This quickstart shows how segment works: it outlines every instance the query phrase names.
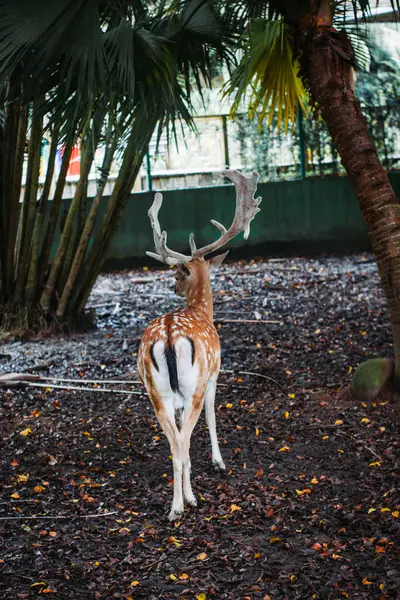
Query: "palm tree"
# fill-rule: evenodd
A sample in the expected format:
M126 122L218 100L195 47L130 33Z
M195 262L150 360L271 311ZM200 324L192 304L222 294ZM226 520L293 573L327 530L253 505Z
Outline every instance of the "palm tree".
M390 377L397 388L400 389L400 207L385 170L380 162L354 91L354 53L349 34L335 27L336 22L346 23L346 17L353 16L353 21L367 15L376 2L372 0L272 0L263 1L243 0L232 4L229 15L231 27L236 26L243 52L243 58L229 85L229 92L236 92L233 113L250 89L249 112L252 117L258 110L261 122L267 115L270 121L276 113L279 127L281 123L287 128L299 108L305 110L308 100L311 107L319 112L325 122L340 156L356 195L368 229L389 308L394 340L394 362L383 359L374 359L359 366L353 381L353 389L360 398L373 398ZM393 11L400 9L398 0L390 0Z
M213 60L229 59L229 48L222 45L222 22L211 0L185 0L144 2L139 0L42 0L39 4L26 0L0 0L0 106L4 118L0 122L0 328L6 331L45 326L48 322L77 323L83 318L86 301L98 274L156 127L170 129L179 118L191 124L191 89L210 84L210 66ZM66 216L60 214L68 167L73 147L79 141L81 148L80 177ZM119 166L119 171L96 237L92 233L114 158ZM96 196L88 204L87 193L89 175L94 163L95 152L100 146L104 151L103 163L99 171ZM40 157L44 143L49 144L49 158L43 186L39 186ZM55 168L60 153L62 157L60 169ZM24 180L24 195L20 200Z

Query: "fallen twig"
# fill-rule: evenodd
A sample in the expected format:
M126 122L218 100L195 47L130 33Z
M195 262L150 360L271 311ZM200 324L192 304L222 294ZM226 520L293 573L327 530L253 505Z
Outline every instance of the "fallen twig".
M139 395L143 395L143 392L133 391L121 390L106 388L93 388L78 386L67 386L50 383L24 382L20 382L29 387L34 387L51 388L69 390L76 390L92 392L104 392L122 394L130 395L133 394Z
M243 375L256 376L273 382L285 392L286 391L284 387L281 384L271 377L259 373L243 371L237 371L238 374ZM220 372L225 373L230 373L234 374L236 372L232 370L225 370L221 369Z
M218 318L214 320L217 322L224 323L222 322L229 323L249 323L268 324L281 324L281 321L270 320L244 319L220 319Z
M89 383L94 384L141 384L142 382L138 380L133 381L131 380L89 380L81 378L78 379L57 377L50 377L44 376L46 377L41 377L41 380L46 381L52 381L69 382L73 383L74 382L83 382L89 384Z
M17 516L12 516L0 517L0 520L17 520L38 519L36 520L43 519L53 519L51 520L59 519L96 518L100 518L105 517L116 514L119 514L118 511L113 511L108 513L81 515L54 515L56 516L48 515L43 515L21 516L23 515Z

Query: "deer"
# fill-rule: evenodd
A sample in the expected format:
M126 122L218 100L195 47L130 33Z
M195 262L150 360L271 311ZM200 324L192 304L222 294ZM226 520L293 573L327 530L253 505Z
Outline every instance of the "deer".
M148 213L153 233L155 252L147 251L147 255L168 265L176 266L175 294L186 297L186 307L176 309L151 321L146 328L140 342L137 359L138 374L148 393L160 426L169 441L173 464L173 499L169 517L170 522L180 520L184 510L184 500L190 507L198 506L191 485L191 472L190 449L191 437L204 405L206 420L210 436L213 466L220 471L225 471L226 467L220 452L216 428L215 405L216 386L221 364L220 341L213 319L213 298L210 280L210 270L218 268L230 250L206 259L206 257L221 248L241 232L248 238L250 230L250 223L259 211L260 197L254 198L259 177L256 171L249 178L234 170L224 170L223 175L232 181L236 189L236 208L233 221L228 230L214 219L210 222L220 230L220 237L215 241L201 248L197 248L192 232L189 238L190 256L171 250L167 245L167 232L161 230L158 215L163 199L162 194L157 192Z

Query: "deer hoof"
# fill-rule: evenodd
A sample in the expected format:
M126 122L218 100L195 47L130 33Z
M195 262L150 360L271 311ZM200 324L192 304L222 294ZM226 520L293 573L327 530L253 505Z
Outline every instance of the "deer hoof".
M193 507L197 507L197 501L194 495L193 495L189 497L186 497L186 502L189 506Z
M214 469L217 471L221 472L226 470L226 467L223 461L219 461L215 460L213 462Z
M169 520L172 521L179 521L183 514L183 509L181 510L177 509L179 510L173 508L170 513L169 516Z

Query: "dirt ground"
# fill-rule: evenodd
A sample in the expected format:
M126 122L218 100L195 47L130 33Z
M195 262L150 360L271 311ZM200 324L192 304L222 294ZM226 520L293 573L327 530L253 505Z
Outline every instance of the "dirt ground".
M400 599L400 409L383 398L369 406L354 401L344 391L357 364L367 357L392 355L387 313L375 265L370 255L333 258L239 262L222 267L214 277L215 311L223 352L217 399L217 428L227 472L222 475L212 470L209 436L202 416L192 438L192 484L200 506L186 510L181 521L170 525L167 516L172 497L172 466L169 449L141 386L126 382L136 379L135 358L141 333L150 319L183 303L173 295L172 272L146 270L101 276L89 301L99 317L97 331L58 339L6 343L0 347L0 373L30 370L44 377L78 379L69 385L95 388L100 385L83 381L122 380L124 384L106 384L112 390L129 390L132 394L52 388L53 380L43 386L2 391L0 418L0 599L7 600L41 597L75 600L148 599L225 600Z

